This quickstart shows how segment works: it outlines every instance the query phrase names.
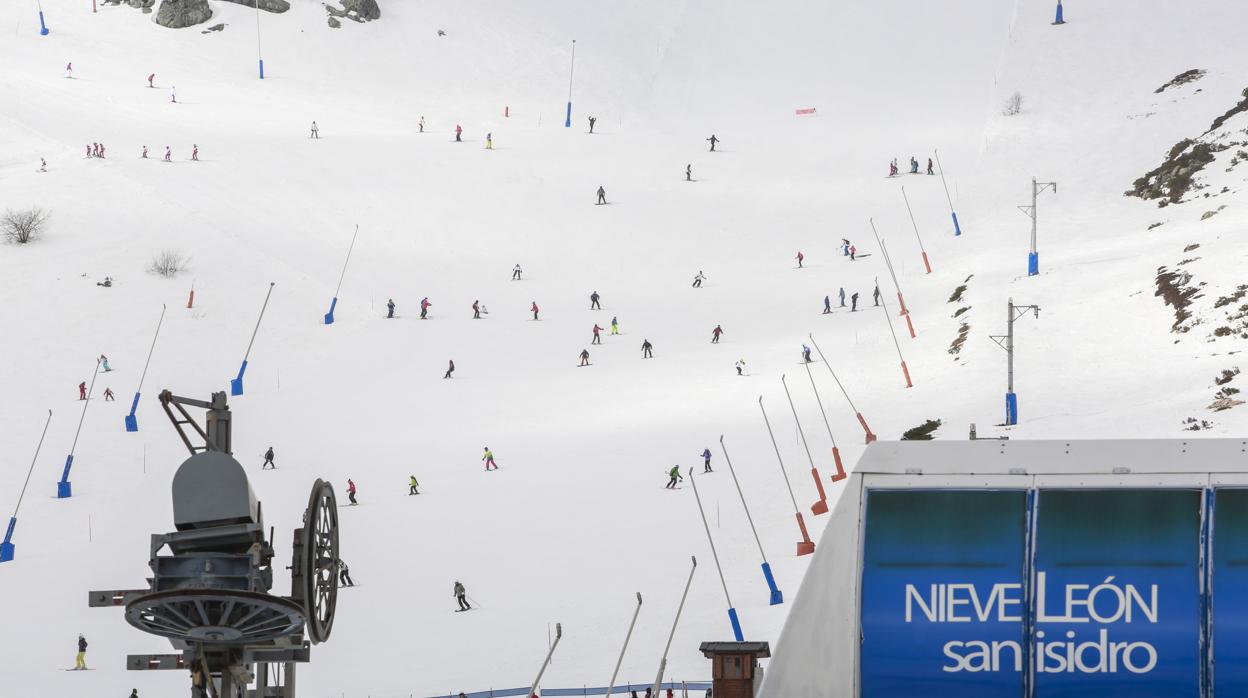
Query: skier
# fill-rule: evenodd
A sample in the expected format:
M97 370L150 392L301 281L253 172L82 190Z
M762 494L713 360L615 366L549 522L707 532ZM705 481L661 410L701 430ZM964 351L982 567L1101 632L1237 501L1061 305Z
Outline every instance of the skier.
M111 388L106 388L104 394L104 401L115 401L115 397Z
M513 271L512 280L521 280L522 271L521 267L518 263L514 266Z
M830 296L825 295L824 302L824 307L823 314L831 314L830 300Z
M895 159L889 163L889 177L897 176L897 167Z
M110 366L107 357L101 353L99 360L104 372L109 372L112 370Z
M710 464L711 462L712 455L708 448L704 448L704 450L701 455L704 461L704 473L713 472Z
M133 689L132 688L132 692L128 698L139 698L139 695L137 691L137 688Z
M171 149L168 145L166 148L166 152L164 157L164 161L167 162L171 162Z
M797 260L799 269L803 267L804 256L800 249L797 253L795 260Z
M859 296L858 292L854 292L851 297L851 301L852 305L851 308L851 312L855 312Z
M643 339L642 350L643 354L643 358L652 358L652 345L647 339Z
M355 497L357 492L357 489L355 484L352 479L348 479L348 484L347 491L349 500L351 505L354 505L358 504Z
M40 158L41 162L41 166L39 170L39 172L47 172L47 168L46 161L47 160L42 157Z
M533 314L533 320L539 320L539 307L534 300L531 305L531 309L530 309Z
M599 294L595 291L593 291L590 296L591 304L591 309L601 309L600 302L600 298Z
M387 302L387 319L391 319L394 317L395 303L391 297Z
M589 129L589 133L592 134L594 133L594 128L597 120L595 116L588 116Z
M171 86L170 92L171 98L171 103L176 103L176 86Z
M453 360L448 360L448 368L443 378L447 379L451 378L454 371L455 367Z
M926 174L929 175L934 175L933 166L933 161L930 157L927 159L927 163Z
M409 495L416 495L420 494L418 490L419 484L417 480L413 474L409 478Z
M142 152L141 159L148 159L148 149L146 145L144 145L142 149Z
M618 317L614 316L613 317L610 324L611 328L611 335L620 335L619 330Z
M418 123L419 133L423 133L425 123L425 119L423 115L420 118Z
M478 300L474 300L472 305L473 313L473 319L480 319L480 305Z
M455 142L462 142L461 134L462 136L462 127L457 124L455 131Z
M79 400L86 400L87 398L86 392L87 388L86 381L80 383L79 387L80 395Z
M457 600L461 611L471 610L471 606L466 599L466 590L464 586L460 581L456 580L453 589L453 594Z
M693 281L692 286L696 288L700 288L703 282L706 278L700 269Z
M427 319L427 311L431 304L428 300L428 297L423 297L420 303L421 310L420 319Z
M155 73L153 73L148 76L147 80L149 84L149 88L154 88L154 83Z
M579 356L580 358L580 362L579 366L581 367L590 365L589 358L589 353L587 349L583 349Z
M495 461L493 452L488 447L484 447L484 454L482 459L485 463L486 472L492 469L499 469Z
M592 330L593 336L591 344L601 344L601 340L600 333L603 329L595 323Z
M485 144L485 149L492 149L492 132L487 132Z
M686 175L686 181L692 181L691 174L691 164L687 164L685 173Z
M856 261L856 246L851 244L848 249L851 262L852 261Z
M75 670L84 670L88 669L85 662L85 656L88 648L88 644L85 638L82 634L79 634L77 643L78 649L76 660Z
M336 565L339 571L338 577L339 575L340 586L355 586L354 582L350 575L349 567L343 559L338 559Z
M712 332L712 343L714 344L719 342L720 336L724 333L720 325L717 325Z
M197 144L193 144L192 156L191 157L192 161L198 161L198 149Z
M72 62L68 62L66 68L66 78L72 79Z
M802 352L803 358L805 363L810 363L812 359L811 358L811 348L803 343L802 348Z
M311 124L310 138L315 139L319 139L319 128L315 120Z
M675 465L668 473L670 479L665 488L670 489L676 488L678 480L683 480L683 478L680 474L679 465Z
M605 195L605 190L603 186L600 186L597 191L597 200L596 205L601 205L607 203Z
M262 464L262 470L269 468L276 469L276 466L274 460L274 452L272 446L269 446L264 453L264 461Z
M738 376L743 376L743 370L746 364L744 359L739 359L735 364L736 371Z
M881 296L878 283L874 286L873 295L873 305L879 307Z
M839 301L839 307L846 307L846 296L845 291L843 287L839 287L839 293L838 291Z
M112 287L112 279L110 276L106 276L103 282L97 282L97 286L108 287Z
M100 143L99 146L98 157L103 158L105 157L105 148L104 144Z
M849 256L849 249L850 241L843 238L841 242L843 256Z
M710 152L715 152L716 144L720 141L713 133L712 136L705 140L710 141Z

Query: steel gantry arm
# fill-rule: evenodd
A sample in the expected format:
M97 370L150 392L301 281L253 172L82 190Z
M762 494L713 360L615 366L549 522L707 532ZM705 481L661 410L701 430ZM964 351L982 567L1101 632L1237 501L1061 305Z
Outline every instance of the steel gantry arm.
M213 393L211 401L205 401L173 395L169 390L164 390L157 397L178 434L192 455L207 451L216 451L232 455L231 440L231 418L225 391ZM201 408L207 410L206 429L202 428L187 411L185 406ZM195 445L188 436L185 425L189 425L205 445ZM180 414L181 418L174 414L174 408Z

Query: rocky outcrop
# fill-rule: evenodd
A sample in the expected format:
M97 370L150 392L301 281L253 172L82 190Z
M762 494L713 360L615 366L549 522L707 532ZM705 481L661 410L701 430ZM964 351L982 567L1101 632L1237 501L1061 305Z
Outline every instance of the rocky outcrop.
M326 3L322 3L331 19L344 18L359 22L375 20L380 18L380 9L376 0L340 0L342 10Z
M167 28L182 28L202 23L206 21L212 17L212 11L208 4L207 0L162 0L153 21Z

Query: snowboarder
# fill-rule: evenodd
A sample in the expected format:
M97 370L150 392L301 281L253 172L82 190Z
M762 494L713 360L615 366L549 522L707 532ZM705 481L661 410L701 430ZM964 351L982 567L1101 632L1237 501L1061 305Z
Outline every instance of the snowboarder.
M319 139L319 128L315 120L312 123L310 133L310 138L315 139Z
M704 448L704 450L701 455L704 461L704 473L713 472L710 464L711 462L712 455L708 448Z
M418 123L419 133L423 133L425 123L425 119L422 114L420 118Z
M141 159L148 159L148 149L146 145L145 144L142 148L142 152Z
M428 297L423 297L420 303L421 310L420 319L427 319L427 311L431 304L428 300Z
M803 343L802 348L802 355L805 363L810 363L812 359L811 358L811 348Z
M102 354L99 358L99 362L101 365L104 372L109 372L112 370L110 366L107 357Z
M823 314L831 314L830 297L831 296L825 295L824 302L824 307Z
M590 365L589 358L589 353L587 349L583 349L579 356L580 358L580 362L579 366L581 367Z
M420 494L418 490L419 484L417 480L413 474L409 478L409 495L416 495Z
M685 173L686 175L686 181L692 181L691 174L691 164L687 164Z
M348 479L348 484L347 491L349 500L351 505L355 505L358 504L356 497L357 489L355 484L352 479Z
M611 335L620 335L619 330L618 317L613 316L610 324L611 328Z
M798 264L799 269L803 268L804 254L799 250L795 258Z
M462 126L457 124L455 131L455 142L461 142L462 140L461 135L462 137Z
M851 244L848 249L851 262L852 261L856 261L856 246Z
M164 162L171 162L171 149L168 145L166 148L166 152L164 156Z
M601 309L600 302L600 298L599 294L595 291L593 291L590 296L591 304L591 309Z
M933 166L933 161L930 157L927 159L927 163L926 174L929 175L934 175Z
M455 366L453 360L448 360L448 368L443 378L447 379L451 378L453 373L455 370Z
M104 401L115 401L115 397L113 391L109 388L106 387L104 394Z
M148 86L150 88L154 88L154 83L155 73L151 73L147 78Z
M87 670L85 659L86 651L87 653L88 644L85 638L82 634L79 634L77 644L78 649L76 657L76 661L75 670Z
M846 296L845 291L843 287L839 287L838 298L839 296L839 307L846 307Z
M601 205L607 203L605 195L605 191L604 187L600 185L597 191L597 200L596 205Z
M492 149L492 132L487 132L485 143L485 149Z
M878 283L874 286L873 293L873 305L879 307L881 296Z
M262 466L262 470L270 468L273 469L277 469L274 460L274 451L271 445L269 446L263 455L264 459Z
M516 264L513 269L512 280L521 280L522 270L520 265Z
M647 339L643 339L642 350L643 354L643 358L652 358L652 345Z
M72 79L72 62L68 62L66 68L66 78Z
M493 452L488 447L484 447L484 454L482 459L485 463L486 472L492 469L499 469L495 461Z
M530 309L533 314L533 320L539 320L539 308L535 301L533 301Z
M700 288L703 282L706 278L701 270L699 270L692 283L692 287L696 288Z
M338 575L340 583L340 586L355 586L354 582L350 575L349 567L343 559L338 559L336 565L339 571Z
M595 116L588 116L589 129L589 133L592 134L594 133L594 128L597 120Z
M712 136L705 140L710 141L710 152L715 152L716 144L720 141L713 133Z
M743 376L743 370L745 367L746 363L743 359L739 359L735 364L736 371L738 376Z
M683 478L680 474L679 465L675 465L668 473L669 477L669 481L664 488L671 489L677 488L676 487L678 480L683 480Z
M456 580L453 589L453 594L457 600L460 612L461 611L471 610L471 606L466 599L466 590L464 586L460 581Z
M719 343L720 336L723 334L722 326L718 325L712 330L712 339L711 344Z
M387 302L387 319L391 319L394 317L395 303L391 297Z
M193 144L193 147L191 159L193 161L198 161L198 149L197 144Z
M86 400L87 398L86 392L87 388L86 381L80 383L79 387L80 395L79 400Z
M170 93L171 99L171 103L176 103L176 86L171 86Z
M478 300L474 300L472 305L473 313L473 319L480 319L480 305Z
M592 330L593 336L591 344L601 344L601 340L600 333L603 329L595 323Z
M851 297L851 301L852 305L851 308L851 312L855 312L859 296L858 292L854 292Z

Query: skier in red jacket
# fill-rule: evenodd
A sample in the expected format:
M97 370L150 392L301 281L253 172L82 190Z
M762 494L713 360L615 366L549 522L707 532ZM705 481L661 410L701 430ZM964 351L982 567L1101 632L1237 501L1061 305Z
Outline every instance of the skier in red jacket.
M531 304L531 311L533 314L533 320L539 320L539 308L535 301Z
M79 400L86 400L87 398L86 392L87 388L85 381L80 383L79 387L80 395Z
M592 331L593 333L593 338L590 344L601 344L600 332L604 329L599 326L595 324Z
M461 142L462 127L457 124L455 131L455 142Z

